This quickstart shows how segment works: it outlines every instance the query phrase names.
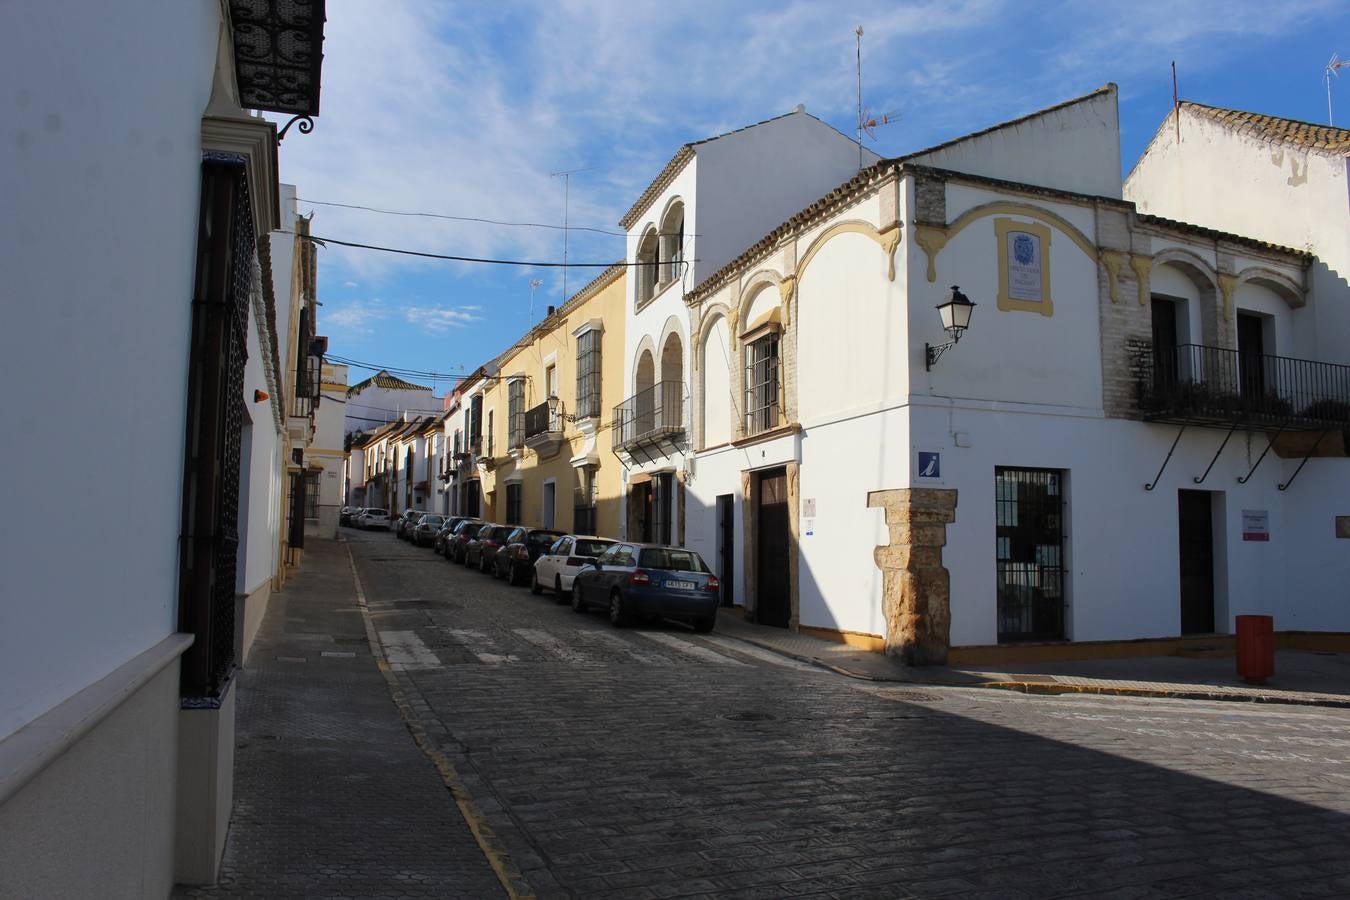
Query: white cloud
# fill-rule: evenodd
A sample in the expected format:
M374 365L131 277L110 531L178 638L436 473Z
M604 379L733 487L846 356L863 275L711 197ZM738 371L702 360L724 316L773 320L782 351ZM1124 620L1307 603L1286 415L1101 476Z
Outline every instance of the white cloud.
M375 323L388 317L390 311L384 305L381 299L376 298L369 300L350 301L326 305L318 320L320 329L327 330L330 334L361 335L371 333Z
M430 307L409 306L402 308L405 320L430 334L441 334L453 328L462 328L474 322L482 321L482 317L473 313L481 307L450 307L440 306Z

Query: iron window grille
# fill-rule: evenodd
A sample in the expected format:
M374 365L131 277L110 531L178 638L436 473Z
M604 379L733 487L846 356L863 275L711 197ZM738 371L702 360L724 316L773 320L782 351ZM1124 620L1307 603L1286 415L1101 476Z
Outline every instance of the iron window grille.
M595 330L591 330L582 334L577 341L577 405L576 414L579 419L599 416L601 412L601 333Z
M311 519L317 519L319 515L320 473L316 472L306 472L304 487L305 492L304 505L304 517Z
M779 334L772 333L753 342L747 348L746 381L746 434L752 435L777 427L779 419L779 389L780 385L779 344Z
M509 483L506 487L506 500L505 525L519 525L521 521L522 489L520 483Z
M1064 494L1064 471L1051 469L1024 469L997 467L995 473L997 600L998 638L1000 642L1059 640L1065 637Z
M468 440L470 449L475 455L482 454L482 395L473 396L470 404L468 429L469 433Z
M508 449L517 449L523 447L525 434L524 380L518 379L509 383L508 390Z

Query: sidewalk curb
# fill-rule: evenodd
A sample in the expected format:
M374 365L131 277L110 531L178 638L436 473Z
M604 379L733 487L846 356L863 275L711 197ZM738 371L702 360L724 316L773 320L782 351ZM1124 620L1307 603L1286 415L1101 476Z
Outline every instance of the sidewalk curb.
M1140 688L1110 685L1089 685L1002 680L976 679L966 682L920 677L909 678L891 677L853 670L811 656L786 651L772 643L723 631L722 635L849 678L876 683L912 684L933 687L961 687L1010 691L1033 695L1055 695L1074 694L1250 703L1350 709L1350 697L1343 698L1278 694L1238 694L1201 688L1189 689Z
M461 779L452 761L441 753L419 722L395 674L386 660L381 642L374 626L351 548L346 544L346 551L355 587L356 600L361 613L369 647L378 668L385 680L392 699L415 743L436 769L444 785L451 795L473 837L510 900L534 900L535 894Z

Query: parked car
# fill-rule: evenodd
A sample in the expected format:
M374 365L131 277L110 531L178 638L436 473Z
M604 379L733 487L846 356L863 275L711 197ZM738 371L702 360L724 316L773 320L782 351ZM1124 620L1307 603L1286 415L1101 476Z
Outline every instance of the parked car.
M591 564L581 569L572 582L572 608L581 613L594 604L607 608L611 623L617 627L627 624L633 615L687 619L699 633L713 630L719 605L720 583L697 552L683 548L659 545L621 543L609 547Z
M511 585L525 584L533 570L534 561L551 547L565 533L557 530L519 527L510 534L505 543L496 554L493 574L497 577L506 577Z
M340 509L339 520L339 526L346 526L351 525L353 516L361 511L360 509L348 506L344 506Z
M363 529L379 529L388 530L390 526L389 515L387 509L377 508L365 508L355 520L356 527Z
M464 519L446 539L445 557L449 560L464 564L466 559L466 551L469 541L475 538L478 532L485 523L476 517Z
M415 526L420 518L425 515L425 511L410 509L403 512L395 521L394 526L394 530L397 537L404 539L411 539L412 530Z
M457 516L444 517L442 522L433 538L433 551L439 555L445 552L448 539L461 522L466 521L467 517Z
M531 579L531 589L534 594L540 594L545 587L554 589L556 602L561 603L568 599L574 578L582 567L591 563L616 541L597 537L581 535L568 535L561 538L536 560Z
M465 548L465 566L477 566L484 575L492 570L497 550L503 546L507 537L514 531L516 526L509 526L493 524L485 524L467 544Z
M437 533L445 520L443 516L432 513L425 513L419 517L416 525L411 528L411 540L417 546L431 546L434 542Z

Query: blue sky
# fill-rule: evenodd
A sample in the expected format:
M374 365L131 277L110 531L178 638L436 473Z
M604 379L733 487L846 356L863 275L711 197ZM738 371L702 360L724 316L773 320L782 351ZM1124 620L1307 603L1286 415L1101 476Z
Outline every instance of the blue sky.
M1066 2L980 0L736 3L588 0L496 3L385 2L329 4L320 116L313 134L289 133L280 151L282 180L296 184L314 233L351 241L466 256L561 262L564 236L557 228L514 227L380 214L317 202L561 226L565 185L553 172L582 169L570 178L570 225L620 233L618 219L681 144L789 111L797 104L850 135L856 122L855 26L863 25L863 104L874 113L900 113L868 146L887 157L919 149L1116 82L1120 88L1123 170L1127 172L1171 107L1171 61L1176 59L1182 99L1324 123L1328 113L1322 70L1334 51L1350 57L1350 5L1343 0ZM563 298L562 271L430 261L331 246L319 252L320 332L330 336L330 353L386 365L451 374L468 372L510 344L530 323L531 279L542 280L534 300L534 319ZM621 235L573 230L568 235L569 261L609 263L625 254ZM1350 74L1332 83L1338 121L1350 125ZM566 276L570 295L600 269L574 269ZM352 382L370 373L353 369Z

